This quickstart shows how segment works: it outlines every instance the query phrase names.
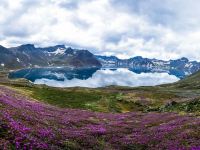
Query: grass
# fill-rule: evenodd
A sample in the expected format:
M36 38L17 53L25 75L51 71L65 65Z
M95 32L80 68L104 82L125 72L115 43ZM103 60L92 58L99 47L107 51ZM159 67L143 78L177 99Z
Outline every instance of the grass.
M182 89L180 90L186 89L193 90L191 89L195 90L199 90L200 88L200 79L199 81L200 77L200 71L197 72L187 77L186 78L175 83L165 85L162 87L166 87L176 89Z
M170 112L168 111L175 112L173 111L177 112L181 112L194 113L196 112L197 114L197 112L200 113L200 99L195 99L190 101L179 103L175 103L172 105L168 105L163 108L162 111L166 111Z
M56 106L63 108L73 108L84 109L101 112L124 112L137 111L141 111L145 112L151 110L157 110L157 108L165 106L168 102L179 98L177 95L166 92L156 91L156 92L148 90L132 89L122 90L118 86L116 89L113 87L106 90L101 88L100 89L80 88L55 88L46 86L36 85L15 84L17 83L9 85L9 86L28 96L40 101Z
M13 84L8 86L13 88L19 92L31 97L37 100L56 106L63 108L72 108L85 109L94 111L105 112L121 112L121 110L117 105L116 94L103 91L102 91L98 89L76 88L55 88L44 86L39 86L31 85L33 86L25 85L21 86L21 84Z
M199 146L199 121L197 120L200 114L200 90L194 86L196 88L190 88L185 86L186 84L181 83L151 87L140 87L136 88L112 86L103 88L92 89L88 88L55 88L42 85L34 85L23 79L13 80L8 80L3 74L0 80L0 85L5 86L14 90L9 89L1 87L0 94L5 96L1 98L0 107L0 117L4 119L0 119L0 147L7 146L3 149L17 149L16 145L20 142L16 139L22 139L20 147L26 146L28 142L27 147L32 144L48 143L51 149L57 149L53 146L60 146L60 149L91 149L122 149L187 149L198 144ZM29 103L33 99L62 108L76 108L77 110L61 110L56 107L47 106L40 103ZM113 112L111 113L96 113L78 110L79 109L83 109L101 112ZM35 137L39 140L34 143L31 137ZM177 112L184 115L178 115L175 113L163 113L165 112ZM138 113L140 112L160 112L158 113ZM121 114L121 112L130 112L132 113ZM192 115L186 114L191 112ZM29 98L24 98L25 95ZM188 81L183 81L189 83Z

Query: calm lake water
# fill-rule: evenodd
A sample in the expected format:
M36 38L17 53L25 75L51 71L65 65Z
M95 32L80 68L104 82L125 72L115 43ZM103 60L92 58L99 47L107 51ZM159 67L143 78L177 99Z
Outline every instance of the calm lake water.
M122 68L114 69L101 69L93 68L81 69L59 68L36 68L32 69L25 69L10 73L8 78L25 78L31 81L35 84L45 84L49 86L56 87L77 87L75 86L84 87L92 87L90 88L109 86L111 85L128 86L134 87L139 86L150 86L162 84L167 83L171 83L180 80L180 78L184 77L184 74L176 71L169 72L157 71L159 72L145 70L131 69Z

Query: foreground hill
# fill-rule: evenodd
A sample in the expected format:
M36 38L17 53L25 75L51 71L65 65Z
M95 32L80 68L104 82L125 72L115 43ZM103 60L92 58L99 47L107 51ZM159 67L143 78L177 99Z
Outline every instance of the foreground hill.
M189 89L200 89L200 71L197 72L189 76L184 79L179 81L179 82L174 83L168 86L176 88Z
M101 66L100 62L96 59L94 55L87 50L81 50L73 49L69 47L67 48L63 45L59 45L50 47L40 48L36 48L34 45L28 44L24 45L22 45L17 47L7 48L0 46L0 68L13 69L32 67L44 67L61 66L82 67L101 67Z
M153 149L199 149L200 143L200 128L200 118L189 115L179 115L175 113L147 113L133 112L120 114L102 113L97 113L88 111L73 109L63 109L48 105L35 100L4 86L0 86L0 149L50 149L54 150L59 149Z
M166 85L151 87L139 87L135 88L127 87L119 87L113 86L95 89L83 88L54 88L41 85L34 85L26 80L22 79L14 80L7 79L7 72L0 72L0 149L50 149L54 150L61 149L113 149L137 149L141 150L152 149L181 149L196 150L200 149L200 94L199 84L198 80L200 77L198 73L176 83Z

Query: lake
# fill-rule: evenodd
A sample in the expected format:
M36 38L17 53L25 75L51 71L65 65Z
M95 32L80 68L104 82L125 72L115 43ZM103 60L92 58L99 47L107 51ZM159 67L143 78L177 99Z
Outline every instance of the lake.
M117 68L116 69L106 68L86 68L82 69L62 68L35 68L31 69L24 69L17 71L9 73L9 78L25 78L29 80L35 84L43 84L54 87L92 87L90 88L103 87L112 85L127 86L133 87L142 86L152 86L162 84L175 82L179 80L184 77L184 73L177 71L156 71L140 69Z

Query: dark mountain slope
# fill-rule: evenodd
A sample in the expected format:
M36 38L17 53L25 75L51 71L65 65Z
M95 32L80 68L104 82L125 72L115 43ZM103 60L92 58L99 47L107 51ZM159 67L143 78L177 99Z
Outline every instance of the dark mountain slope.
M22 45L17 47L7 48L0 46L0 61L1 67L3 67L7 69L14 69L32 67L43 67L60 66L81 67L101 67L100 63L93 54L86 50L79 50L70 48L67 48L63 45L58 45L50 47L42 48L36 48L34 45L30 44L25 44L27 45Z

